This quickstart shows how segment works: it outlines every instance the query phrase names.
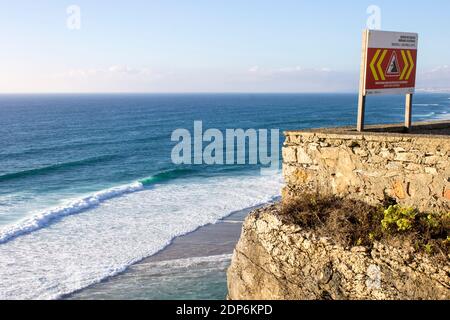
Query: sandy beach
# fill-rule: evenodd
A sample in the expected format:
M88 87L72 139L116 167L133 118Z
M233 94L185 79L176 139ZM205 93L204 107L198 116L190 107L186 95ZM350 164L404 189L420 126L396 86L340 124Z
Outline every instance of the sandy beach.
M230 263L231 255L240 235L243 221L248 214L257 207L253 207L236 212L214 224L204 226L191 233L177 238L168 246L160 252L129 267L125 272L70 295L66 299L84 300L97 299L224 299L226 295L226 270Z

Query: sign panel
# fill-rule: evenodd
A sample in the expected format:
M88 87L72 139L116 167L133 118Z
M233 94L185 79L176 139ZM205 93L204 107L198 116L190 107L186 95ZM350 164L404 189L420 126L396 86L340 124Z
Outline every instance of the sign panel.
M367 30L366 32L363 56L364 60L364 95L385 94L413 94L415 89L417 60L418 34L414 33L390 32L385 31Z

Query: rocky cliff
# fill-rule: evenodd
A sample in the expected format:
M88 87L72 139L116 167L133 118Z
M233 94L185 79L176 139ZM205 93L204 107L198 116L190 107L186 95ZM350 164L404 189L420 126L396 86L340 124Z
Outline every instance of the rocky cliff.
M359 133L350 128L325 129L285 132L286 138L283 148L283 173L286 183L282 192L283 196L282 203L291 203L311 193L359 202L346 207L335 218L349 222L350 228L361 221L366 221L366 229L347 229L359 234L355 241L344 244L338 241L346 231L345 225L336 225L323 234L320 228L306 228L288 218L284 213L282 204L255 211L245 221L241 238L235 250L231 266L228 271L229 299L450 299L450 268L448 252L449 239L450 189L450 122L415 124L413 133L405 134L401 126L370 126L365 133ZM369 230L371 226L379 227L381 220L373 221L366 212L366 204L376 209L385 208L386 203L394 203L412 213L411 218L416 220L415 210L424 214L425 227L409 232L413 239L409 244L400 238L390 242L382 237L374 238ZM434 223L429 213L448 218L442 225L438 242L445 245L444 250L440 249L441 259L437 260L417 248L427 248L431 252L431 241L419 242ZM326 225L334 221L332 215L319 218L317 212L310 212L307 208L306 215L316 215L319 224ZM356 212L356 206L363 218L346 214ZM362 238L371 238L369 243ZM319 214L327 210L326 205Z
M361 247L343 248L329 239L316 237L313 232L306 232L298 226L284 219L280 212L280 205L274 205L256 211L249 215L244 224L241 238L234 252L232 263L228 271L228 296L230 300L275 299L425 299L450 299L450 268L448 263L431 261L425 254L417 254L413 249L392 247L376 242L372 248Z

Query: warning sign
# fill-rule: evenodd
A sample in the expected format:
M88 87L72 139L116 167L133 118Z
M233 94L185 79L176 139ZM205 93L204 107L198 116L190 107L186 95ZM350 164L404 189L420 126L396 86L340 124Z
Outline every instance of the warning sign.
M367 30L365 38L363 58L364 68L364 95L379 94L403 94L414 93L416 78L417 52L418 35L414 33L405 33Z

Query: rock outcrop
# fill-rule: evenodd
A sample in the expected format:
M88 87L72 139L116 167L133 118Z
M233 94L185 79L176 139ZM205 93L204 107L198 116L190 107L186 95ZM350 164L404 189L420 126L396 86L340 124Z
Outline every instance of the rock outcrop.
M296 225L289 222L280 215L280 205L273 205L266 208L259 209L249 215L244 223L242 236L234 252L232 263L228 271L228 296L230 300L277 299L304 300L317 299L450 299L450 267L448 263L431 261L425 254L416 253L413 249L392 247L376 242L371 249L364 247L343 248L333 243L331 239L318 238L311 232L306 232Z

